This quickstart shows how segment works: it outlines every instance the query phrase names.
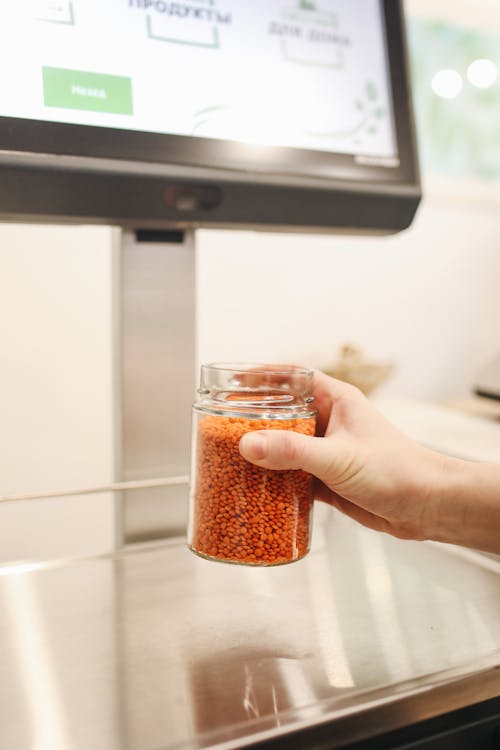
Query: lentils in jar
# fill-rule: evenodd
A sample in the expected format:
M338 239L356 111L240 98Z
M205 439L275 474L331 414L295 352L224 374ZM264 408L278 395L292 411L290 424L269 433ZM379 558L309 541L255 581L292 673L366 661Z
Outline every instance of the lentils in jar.
M290 366L259 366L209 365L202 369L201 399L194 405L193 461L190 503L189 546L193 552L210 559L250 565L278 565L301 559L309 550L313 499L312 476L301 470L269 470L250 464L239 453L239 443L242 436L252 430L292 430L308 435L314 435L316 411L312 407L312 371Z

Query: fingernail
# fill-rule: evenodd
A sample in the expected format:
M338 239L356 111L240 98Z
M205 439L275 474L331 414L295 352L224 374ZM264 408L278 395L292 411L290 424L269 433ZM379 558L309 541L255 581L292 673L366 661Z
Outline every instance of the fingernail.
M253 460L261 460L266 457L267 449L267 441L264 436L256 432L250 432L243 436L240 442L240 449L244 457Z

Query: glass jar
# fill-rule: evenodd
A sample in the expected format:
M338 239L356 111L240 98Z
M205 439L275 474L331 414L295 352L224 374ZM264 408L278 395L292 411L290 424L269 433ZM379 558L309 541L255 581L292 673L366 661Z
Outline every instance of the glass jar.
M249 431L266 429L292 430L314 436L317 411L312 406L313 371L289 365L246 365L218 363L202 366L198 397L193 406L193 435L188 544L192 552L209 559L241 564L262 566L288 563L302 558L309 551L313 499L312 476L301 470L267 470L251 464L239 454L240 438Z

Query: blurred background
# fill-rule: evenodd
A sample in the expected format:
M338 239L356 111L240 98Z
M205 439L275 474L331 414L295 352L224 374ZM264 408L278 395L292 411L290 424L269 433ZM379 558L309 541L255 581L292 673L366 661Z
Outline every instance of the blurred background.
M363 237L200 230L196 234L196 364L213 360L295 362L334 371L342 345L356 347L369 364L391 364L390 374L372 394L389 416L418 438L443 430L449 432L450 452L479 458L500 455L497 414L471 397L478 372L500 351L500 10L497 0L406 1L406 10L424 198L412 228L392 237ZM117 325L116 289L119 267L117 230L110 227L41 226L0 224L0 497L28 496L28 500L0 503L0 560L22 560L103 552L113 548L117 535L112 485L119 469L114 436L120 389L116 369ZM465 411L481 413L484 423L460 421ZM448 409L459 422L438 422L442 409ZM474 449L460 448L474 431L478 430ZM84 495L70 494L86 488L94 489ZM476 456L481 440L485 451Z

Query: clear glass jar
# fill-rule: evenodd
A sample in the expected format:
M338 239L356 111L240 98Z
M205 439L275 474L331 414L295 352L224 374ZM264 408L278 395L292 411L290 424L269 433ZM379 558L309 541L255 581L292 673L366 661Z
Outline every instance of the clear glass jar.
M288 365L248 365L217 363L202 366L198 397L193 406L193 435L188 544L192 551L205 558L227 562L250 565L275 565L287 563L300 559L309 551L313 500L312 477L302 470L277 471L260 468L246 461L239 453L239 441L247 431L267 429L292 430L310 435L315 433L316 411L312 405L313 374L310 370Z

